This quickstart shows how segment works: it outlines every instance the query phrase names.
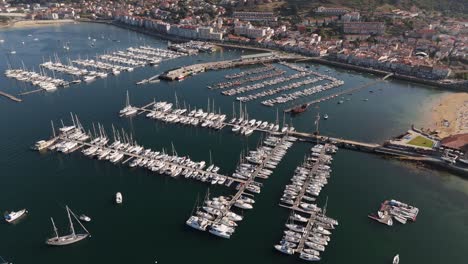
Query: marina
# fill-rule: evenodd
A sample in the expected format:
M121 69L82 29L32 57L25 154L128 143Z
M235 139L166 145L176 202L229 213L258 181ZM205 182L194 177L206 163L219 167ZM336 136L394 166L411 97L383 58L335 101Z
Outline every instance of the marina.
M238 225L236 222L243 220L243 217L236 213L230 210L234 207L243 210L248 210L253 209L254 199L254 194L260 194L262 185L261 183L255 181L256 178L268 179L268 178L286 153L287 149L291 147L296 138L285 135L281 137L268 136L261 147L254 151L250 151L246 157L241 159L238 166L232 176L238 178L246 180L236 186L237 191L233 196L229 197L219 196L210 200L208 193L201 207L197 206L197 211L186 222L187 225L198 230L203 231L209 229L209 233L225 239L229 239Z
M390 263L397 253L404 262L432 264L445 263L464 263L463 245L468 243L463 221L466 217L466 180L453 174L419 166L412 162L402 162L371 154L382 142L408 129L413 123L420 128L418 117L427 112L428 100L437 100L445 92L420 85L397 81L378 82L369 87L374 93L363 90L355 92L351 101L338 106L334 99L320 103L320 113L329 115L329 120L321 122L320 137L314 136L314 118L318 109L312 107L300 115L275 118L290 104L278 104L274 107L265 107L259 103L249 103L247 112L242 102L242 115L246 118L278 125L278 132L258 129L248 136L240 136L229 123L234 118L239 119L239 103L235 102L235 112L232 106L235 97L223 96L220 90L207 90L208 85L226 81L224 77L256 66L208 71L181 82L162 82L136 86L136 82L166 71L195 63L234 60L254 52L225 48L221 51L181 57L159 63L157 67L135 67L134 72L122 73L115 77L109 72L107 78L88 83L70 84L71 89L59 89L53 93L33 93L21 105L4 100L0 120L6 129L0 129L2 169L0 200L4 201L2 211L28 209L28 215L16 223L0 225L2 255L6 261L14 263L152 263L221 262L231 264L246 262L265 263L306 263L297 251L293 256L279 253L273 246L281 240L292 210L277 205L297 166L303 163L305 154L310 157L310 147L336 139L340 150L333 156L331 177L312 203L323 209L326 203L326 216L339 220L323 252L318 250L321 263L337 264L358 260L364 264ZM134 47L149 46L166 50L167 42L141 34L106 25L82 23L48 26L2 31L0 38L6 42L0 47L14 69L21 68L22 59L29 71L40 71L38 65L56 54L63 64L79 59L99 61L94 56ZM61 126L60 118L68 116L70 111L78 114L87 134L93 134L87 143L95 138L93 120L99 138L99 127L105 127L109 147L113 141L112 124L119 133L138 141L136 145L172 156L172 141L178 157L187 157L196 162L206 161L205 172L211 163L220 168L217 174L238 179L230 185L184 179L181 174L175 178L139 166L129 167L137 158L126 154L118 163L87 157L81 152L93 146L87 144L68 154L55 151L31 151L29 146L44 137L40 146L55 145L51 137L49 121L53 119L58 133ZM283 123L296 129L287 133L297 139L274 169L259 174L252 183L260 188L260 194L246 190L242 193L237 206L232 205L229 216L243 221L223 220L225 224L238 224L228 241L215 235L231 231L222 227L216 231L199 232L184 223L191 215L196 197L200 193L200 211L204 213L203 194L210 188L209 201L218 200L225 203L238 193L236 188L243 180L234 176L240 162L255 165L245 159L249 152L259 150L269 135L281 139ZM226 115L225 128L219 129L165 122L144 117L155 109L153 98L158 102L172 103L171 114L177 109L202 109L205 114ZM365 217L372 212L377 213L381 202L392 198L418 207L421 212L416 223L401 225L394 220L393 229ZM71 234L65 204L77 214L91 217L91 222L82 222L92 236L67 247L52 248L45 245L45 239L56 237L49 216L53 217L60 236ZM344 81L343 90L376 81L380 77L309 63L293 63ZM30 85L7 77L1 74L4 91L14 95L32 90ZM125 105L127 89L131 97L131 106L147 109L125 118L119 118L119 112ZM301 212L300 203L293 219L294 224L306 227L310 214ZM72 81L76 76L56 72L56 78ZM298 72L275 62L274 66L293 74ZM86 233L73 218L76 234ZM296 105L323 95L289 102ZM122 204L116 204L117 192L122 194ZM4 62L0 67L1 73L9 68ZM175 91L180 100L177 108L174 98ZM318 225L310 225L310 237ZM436 244L439 250L433 251L426 249ZM99 71L106 71L80 66L73 63L76 67ZM12 48L18 52L13 56L9 52ZM418 239L428 235L427 230L431 231L428 239ZM45 69L48 76L54 77L50 70ZM73 125L68 117L65 126ZM88 44L96 38L94 48ZM68 41L69 51L62 48ZM210 112L206 105L210 97ZM362 150L352 152L353 146Z
M231 120L226 115L216 111L213 102L210 108L210 100L208 100L208 105L206 110L199 108L190 109L190 105L188 108L180 107L176 95L176 101L174 104L169 102L161 101L158 102L154 101L142 107L131 106L127 92L127 100L124 108L119 111L119 117L129 117L145 113L147 118L161 121L165 123L169 123L193 126L199 126L205 128L211 128L216 130L220 130L227 126L233 127L232 132L247 136L251 135L254 131L269 132L267 133L280 134L287 131L291 132L294 131L294 127L289 126L283 122L283 126L280 131L278 120L274 123L253 119L249 119L247 111L243 109L241 104L239 107L239 118L234 117L235 113L234 104L233 105L233 116Z
M72 121L73 125L63 126L59 129L59 134L55 136L55 131L53 128L53 137L48 140L41 140L36 143L36 149L41 150L45 148L66 154L82 149L81 153L90 158L96 158L99 160L107 160L113 164L124 163L128 163L130 168L139 167L145 168L154 173L165 174L173 177L182 176L188 179L193 179L212 184L217 184L230 186L234 182L242 183L246 180L238 178L225 176L218 173L220 168L211 163L206 169L207 163L204 161L196 162L185 156L178 156L173 144L172 147L172 153L168 154L164 149L161 151L154 151L139 145L126 132L113 129L113 142L108 144L109 140L103 127L98 126L98 133L93 126L94 134L87 133L77 118L72 115Z
M327 144L324 145L318 144L311 148L311 155L307 157L303 164L296 168L294 175L291 179L291 184L286 185L283 195L281 199L280 206L291 209L291 213L287 223L285 225L287 229L280 243L274 246L275 249L283 253L290 255L298 252L300 258L307 261L320 261L320 252L324 251L330 240L331 231L338 225L338 221L325 215L327 203L323 210L317 206L315 202L320 193L321 189L328 183L331 171L330 165L332 160L331 154L336 153L337 149L335 146Z
M417 216L419 212L419 209L415 207L401 202L393 199L389 200L386 200L382 203L377 215L371 214L368 217L379 222L387 225L392 226L395 220L402 224L406 224L408 220L414 222L416 221Z
M132 72L135 67L156 66L163 61L179 58L185 54L165 49L155 48L148 46L141 46L137 47L130 47L123 51L115 51L109 54L97 55L96 59L80 59L72 60L67 57L67 64L62 63L59 57L55 55L54 60L50 59L40 64L40 72L28 71L23 63L22 69L9 69L5 71L5 76L23 82L29 83L46 91L54 91L62 87L67 87L72 84L78 84L82 82L89 83L101 78L107 78L110 73L115 76L123 72ZM73 80L67 80L55 77L56 73L60 73L71 76ZM18 102L22 100L3 92L0 94ZM35 92L38 90L22 93L24 95ZM46 71L47 69L54 77L50 77ZM147 82L152 82L154 78L150 78ZM84 68L75 67L75 64Z

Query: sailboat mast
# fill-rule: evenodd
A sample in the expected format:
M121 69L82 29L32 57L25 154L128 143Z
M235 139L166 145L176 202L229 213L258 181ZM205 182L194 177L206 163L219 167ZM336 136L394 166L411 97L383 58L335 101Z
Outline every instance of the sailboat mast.
M233 101L232 105L233 109L233 116L231 117L235 118L236 117L235 108L235 104Z
M57 228L56 227L52 217L51 216L51 220L55 234L56 234L56 238L58 238L59 237Z
M71 214L83 229L89 234L90 234L90 233L79 220L73 211L67 207L69 212L69 216L71 212Z
M69 210L68 206L66 206L67 214L69 219L71 231L72 231L72 235L75 237L76 236L74 228L71 217L70 212L70 208Z
M54 124L52 120L51 119L51 123L53 135L54 139L56 136L55 129L54 128Z

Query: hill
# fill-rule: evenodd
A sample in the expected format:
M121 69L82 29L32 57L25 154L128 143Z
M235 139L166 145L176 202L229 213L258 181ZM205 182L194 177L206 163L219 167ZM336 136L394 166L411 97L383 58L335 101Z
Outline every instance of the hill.
M444 13L446 15L454 15L467 17L468 11L468 0L317 0L313 1L307 0L281 0L281 2L266 3L256 7L257 10L266 11L277 11L286 8L297 10L299 15L312 14L314 9L319 6L334 7L344 7L361 11L386 11L398 8L403 10L420 9L427 11L435 11ZM244 7L241 9L249 9L248 7Z

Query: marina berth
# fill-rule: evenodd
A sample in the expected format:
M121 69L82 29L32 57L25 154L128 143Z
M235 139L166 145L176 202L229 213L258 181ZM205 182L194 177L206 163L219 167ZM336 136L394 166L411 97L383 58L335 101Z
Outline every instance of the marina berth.
M222 89L240 85L246 83L250 82L254 82L279 76L284 74L287 72L285 71L274 68L271 72L265 73L261 75L257 75L255 76L242 79L240 79L233 81L223 82L213 85L209 86L210 89Z
M242 181L236 186L237 193L230 197L221 196L212 198L209 197L209 192L207 192L202 206L197 206L197 209L192 212L192 216L187 220L187 225L199 230L205 231L206 228L199 228L198 222L193 219L203 218L208 224L210 233L217 236L228 239L234 234L235 230L238 226L237 222L243 220L243 217L233 211L236 207L239 210L251 210L255 202L254 195L260 193L262 184L255 181L256 177L261 178L260 174L270 174L273 172L265 168L269 163L273 169L286 153L286 150L292 146L292 142L297 139L286 135L282 137L277 137L270 135L263 142L264 146L261 146L255 150L251 151L245 156L241 155L239 163L235 171L231 177ZM296 239L292 236L290 240ZM209 170L211 166L206 170Z
M53 60L45 61L39 65L40 72L28 71L24 65L19 69L6 69L5 74L8 78L12 78L22 82L30 83L30 84L46 91L54 91L62 87L67 87L72 84L77 84L83 82L90 83L98 79L107 78L110 74L114 75L118 75L122 72L129 72L133 71L135 67L156 66L161 62L177 58L186 54L165 49L154 48L147 46L141 46L139 47L130 47L125 51L116 51L109 54L98 55L92 59L77 59L73 60L69 58L61 59L56 55ZM54 76L58 73L71 76L72 80L59 79ZM51 75L55 77L48 77Z
M332 159L330 155L336 153L337 147L329 144L318 144L310 149L310 156L305 158L304 163L297 167L291 180L291 184L286 185L283 195L280 200L280 206L291 209L291 213L285 226L288 230L285 230L281 242L283 246L286 243L293 243L294 253L299 253L300 258L307 261L321 261L320 252L324 252L329 243L331 232L339 222L334 219L326 216L326 210L328 199L323 209L313 203L330 176L331 169L328 165ZM316 157L312 159L310 157Z
M208 167L205 161L196 162L185 156L178 156L172 145L172 155L163 151L155 151L139 145L133 140L131 135L126 134L124 130L120 131L113 128L113 142L109 144L109 139L103 127L98 123L98 129L93 128L94 133L87 133L79 121L77 117L72 115L73 125L60 127L59 133L55 138L54 142L48 149L64 153L71 153L83 147L82 153L86 156L91 158L95 157L99 160L106 160L114 164L121 163L127 163L130 168L141 167L155 173L168 175L172 177L176 177L180 176L208 183L209 184L230 185L234 182L244 183L245 179L223 175L219 173L220 168L211 163ZM250 207L249 203L242 200L238 204L246 209ZM121 201L117 194L116 202Z
M239 73L227 75L223 76L227 79L235 79L244 77L250 75L266 72L267 72L272 70L276 68L270 64L268 64L262 67L257 67L252 69L239 72Z
M386 200L382 203L380 208L377 212L377 215L373 214L368 215L368 217L379 222L387 225L392 226L395 220L401 224L405 224L409 221L415 222L420 209L415 207L399 201L392 199L390 200Z

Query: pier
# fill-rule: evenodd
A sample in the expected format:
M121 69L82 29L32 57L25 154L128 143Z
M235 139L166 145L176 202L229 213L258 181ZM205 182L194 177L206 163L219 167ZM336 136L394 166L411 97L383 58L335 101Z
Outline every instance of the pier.
M327 143L331 143L341 147L350 149L361 150L368 152L373 152L378 148L382 146L375 143L369 143L351 140L339 138L330 137L321 135L316 135L312 133L307 133L294 131L289 133L293 136L299 137L309 141Z
M161 79L173 81L176 80L182 80L189 76L210 70L224 69L249 65L263 64L281 61L295 60L298 56L292 55L285 56L287 55L272 54L272 56L253 58L244 58L232 60L213 62L202 63L185 66L176 69L170 70L164 73L160 77Z
M209 232L220 237L229 238L234 232L238 225L233 221L240 221L244 218L231 211L233 206L242 209L253 209L254 197L253 193L259 194L261 190L262 184L255 181L256 177L266 179L274 172L268 169L275 169L286 153L286 150L292 146L292 142L297 139L286 135L279 137L269 136L264 141L264 146L258 147L256 151L250 151L245 162L242 158L233 176L246 179L243 183L239 183L236 187L238 191L234 195L229 198L222 196L216 197L210 200L208 195L206 196L202 207L204 211L199 210L186 221L187 225L201 231L206 231L209 227Z
M12 100L16 102L22 102L22 99L20 99L12 95L2 91L0 91L0 95Z
M311 148L311 154L302 165L298 166L295 171L290 184L286 185L279 206L292 210L286 225L287 230L279 244L275 245L275 249L283 253L290 255L295 253L299 253L302 259L320 261L320 252L324 251L330 240L331 231L339 222L325 215L327 204L326 202L323 210L316 205L315 201L324 185L328 183L328 178L330 177L331 169L327 164L331 164L332 157L327 154L332 154L336 153L336 147L328 144L323 145L318 144Z
M239 189L229 202L227 208L226 206L226 211L229 211L231 208L245 191L247 187L248 186L255 181L255 179L259 174L265 167L266 163L268 163L273 155L268 155L266 159L258 166L247 181L243 182ZM285 137L281 137L280 141L275 147L272 151L272 153L274 153L281 147L282 147L285 140Z

